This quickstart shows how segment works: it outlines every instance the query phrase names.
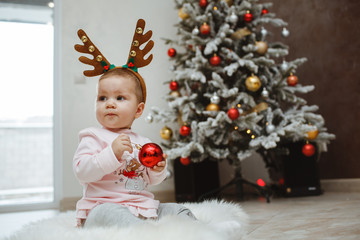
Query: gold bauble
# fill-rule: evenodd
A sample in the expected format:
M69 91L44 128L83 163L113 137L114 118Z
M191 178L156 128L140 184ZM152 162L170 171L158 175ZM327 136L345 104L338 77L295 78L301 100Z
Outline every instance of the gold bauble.
M307 139L309 140L313 140L313 139L317 138L317 137L319 133L319 132L316 128L315 130L307 132L306 135L307 133Z
M255 46L256 44L257 49L256 52L261 55L263 55L267 52L268 48L268 46L266 42L262 41L256 41Z
M189 15L183 11L183 7L182 9L181 7L178 13L179 17L183 20L187 19L188 17L189 19Z
M161 138L167 140L171 139L172 135L172 130L166 126L164 127L160 130L160 134Z
M261 86L261 82L259 78L255 75L251 75L253 76L248 77L245 82L246 86L249 91L256 92Z
M219 111L220 109L219 105L212 103L211 103L206 107L206 111Z
M170 95L173 97L180 97L181 95L179 91L171 91Z

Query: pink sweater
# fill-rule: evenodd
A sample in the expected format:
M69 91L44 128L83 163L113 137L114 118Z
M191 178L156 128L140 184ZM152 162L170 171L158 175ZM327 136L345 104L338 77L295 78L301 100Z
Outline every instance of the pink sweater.
M157 217L157 209L160 201L154 200L154 195L147 190L147 186L161 183L166 178L166 170L159 173L152 170L140 164L138 157L138 149L135 144L143 145L151 141L129 130L122 130L116 133L102 128L93 127L82 130L79 134L80 142L74 157L73 164L73 168L76 176L83 186L83 198L77 202L77 219L86 219L89 211L97 205L103 203L117 203L127 207L136 216L141 215L148 218L153 217ZM133 145L133 154L125 152L119 162L111 148L112 141L121 133L125 133L129 136Z

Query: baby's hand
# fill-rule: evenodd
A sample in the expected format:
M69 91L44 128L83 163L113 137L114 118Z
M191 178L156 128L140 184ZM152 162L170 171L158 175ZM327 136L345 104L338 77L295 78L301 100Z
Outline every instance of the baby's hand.
M163 160L162 160L155 165L155 166L151 168L154 171L159 172L163 171L166 166L166 162L167 156L166 154L163 154Z
M112 143L112 149L114 153L118 160L120 160L121 159L124 152L127 151L130 153L134 152L133 151L133 148L129 136L125 134L120 134Z

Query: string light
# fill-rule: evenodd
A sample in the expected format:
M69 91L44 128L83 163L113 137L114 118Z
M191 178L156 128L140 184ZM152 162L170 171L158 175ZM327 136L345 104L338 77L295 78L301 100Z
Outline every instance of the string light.
M247 134L251 134L251 130L249 128L246 132Z

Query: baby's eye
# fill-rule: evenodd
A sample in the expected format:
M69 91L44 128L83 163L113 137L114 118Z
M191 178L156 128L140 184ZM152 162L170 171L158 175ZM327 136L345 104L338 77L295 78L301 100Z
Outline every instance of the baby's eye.
M125 98L121 96L118 96L117 99L119 101L125 100Z
M98 101L106 101L107 99L107 97L103 96L99 96L98 99Z

